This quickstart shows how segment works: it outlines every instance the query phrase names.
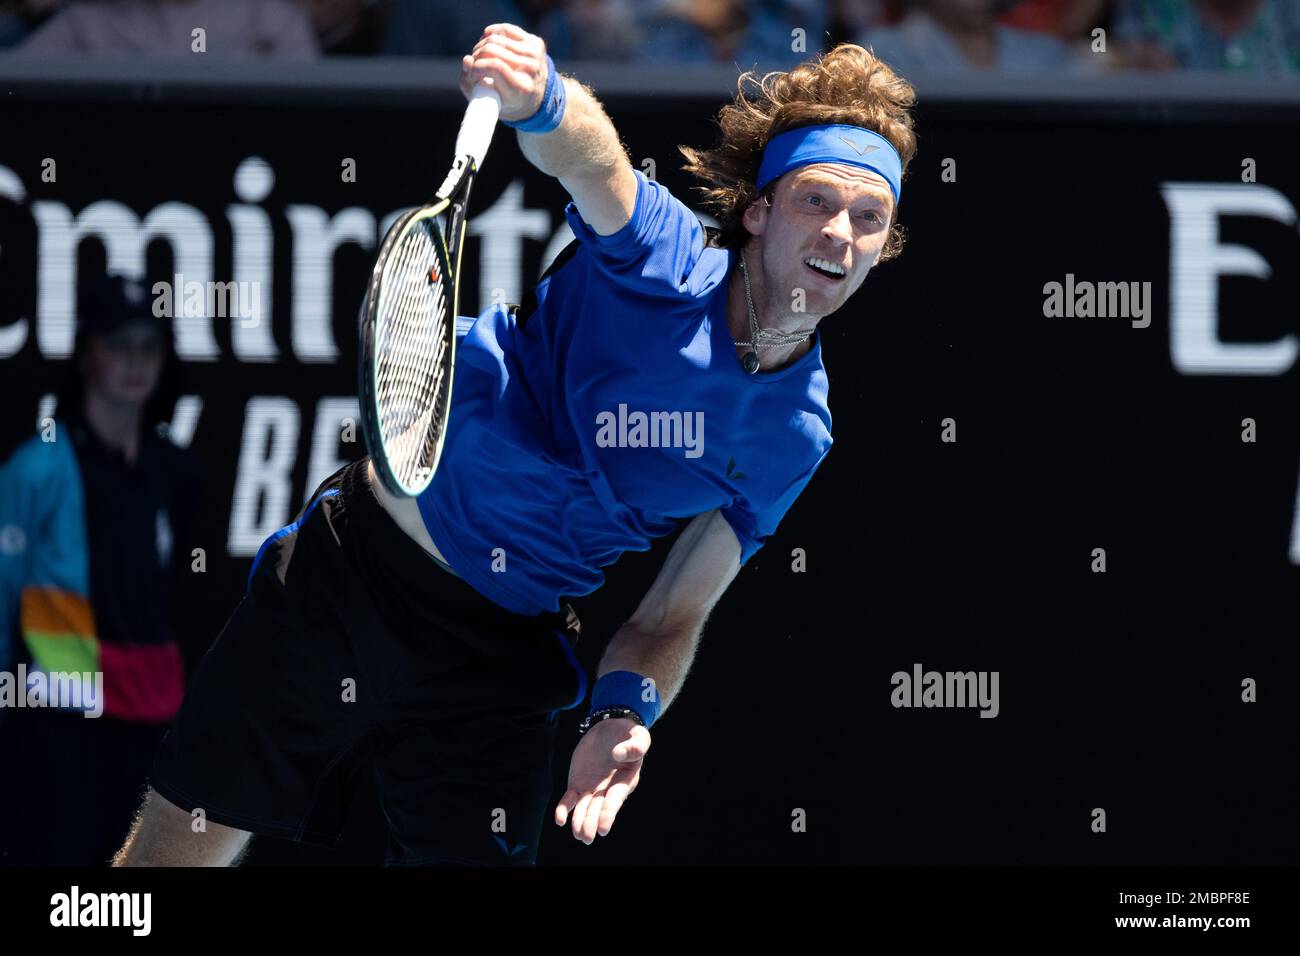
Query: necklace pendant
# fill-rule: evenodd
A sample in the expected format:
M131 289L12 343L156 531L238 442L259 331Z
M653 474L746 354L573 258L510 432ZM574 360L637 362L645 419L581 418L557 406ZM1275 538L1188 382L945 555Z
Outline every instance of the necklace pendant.
M757 354L753 351L748 351L743 357L743 367L745 372L751 374L757 372L759 365L759 360Z

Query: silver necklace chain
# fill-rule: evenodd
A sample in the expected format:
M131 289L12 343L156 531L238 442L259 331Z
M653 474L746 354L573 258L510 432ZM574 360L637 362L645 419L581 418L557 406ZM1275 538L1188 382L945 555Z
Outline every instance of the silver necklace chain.
M760 349L777 347L801 343L813 333L816 329L799 332L787 332L776 330L759 328L753 304L744 253L740 253L740 266L744 283L752 339L748 341L733 341L734 346L749 346L755 353Z

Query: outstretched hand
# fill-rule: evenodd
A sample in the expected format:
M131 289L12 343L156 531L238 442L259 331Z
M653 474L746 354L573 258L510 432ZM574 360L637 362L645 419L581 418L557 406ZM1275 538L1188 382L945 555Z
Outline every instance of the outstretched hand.
M610 832L616 815L626 799L639 783L642 761L651 744L650 732L630 718L611 718L596 724L581 737L572 756L566 793L555 808L555 823L562 827L570 817L574 837L590 846L597 835L604 836Z

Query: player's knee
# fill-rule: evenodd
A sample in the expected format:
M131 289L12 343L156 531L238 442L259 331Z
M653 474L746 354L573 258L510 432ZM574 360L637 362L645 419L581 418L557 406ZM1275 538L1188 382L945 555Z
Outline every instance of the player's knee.
M139 813L124 845L113 860L113 866L233 866L245 849L251 837L251 833L207 820L201 809L187 810L174 804L150 788L147 792Z

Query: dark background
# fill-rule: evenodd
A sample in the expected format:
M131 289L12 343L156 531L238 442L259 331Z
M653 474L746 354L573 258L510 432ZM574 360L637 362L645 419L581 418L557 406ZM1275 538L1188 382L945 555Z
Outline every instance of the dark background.
M1169 217L1159 192L1161 182L1239 183L1243 157L1256 158L1259 180L1300 206L1299 137L1295 107L1075 101L923 100L918 112L920 143L900 211L911 238L901 259L878 268L848 306L822 323L836 445L815 480L716 607L685 691L656 730L641 784L610 835L588 848L550 827L540 863L1293 863L1300 862L1297 568L1287 560L1300 467L1296 369L1275 377L1178 375L1169 354ZM55 198L74 209L110 197L143 214L165 200L198 205L215 227L216 279L229 278L231 175L241 159L259 154L275 168L276 277L288 276L291 252L283 205L367 206L379 214L426 198L446 164L462 106L452 95L421 103L373 90L364 100L162 95L144 89L134 98L26 95L0 102L0 163L21 175L32 200ZM305 484L308 416L317 398L354 390L353 353L331 366L239 364L218 330L226 361L186 365L188 391L205 397L192 447L209 471L208 574L194 576L185 599L200 624L186 638L195 657L233 610L251 562L224 556L225 530L247 397L288 394L305 416L297 488ZM1251 245L1271 263L1270 280L1222 279L1219 324L1224 340L1270 341L1300 326L1300 233L1264 219L1223 219L1221 241ZM658 179L695 206L673 145L712 143L710 120L721 98L607 97L606 104L636 163L654 157ZM991 721L972 710L891 708L890 675L917 662L932 670L999 670L1002 713ZM1135 330L1126 319L1044 318L1042 287L1071 273L1091 281L1151 281L1155 303L1151 327ZM577 603L585 628L579 656L593 671L606 641L646 590L673 541L670 537L610 568L606 587ZM54 390L64 366L43 360L33 343L0 365L0 456L31 433L39 395ZM29 208L0 201L0 325L33 313L35 232ZM332 851L258 839L251 862L381 862L385 837L373 789L361 790L344 844ZM559 212L568 197L523 161L510 133L500 130L474 196L479 211L522 176L526 206ZM345 246L335 259L335 338L347 349L370 253ZM563 715L554 767L559 798L581 708ZM476 242L469 240L461 313L477 313ZM288 281L276 281L276 339L288 354ZM149 280L171 276L168 247L149 249ZM91 240L79 252L82 269L103 268L102 250ZM339 183L340 157L358 158L359 182ZM43 156L59 158L58 184L39 182ZM537 274L543 242L527 243L524 274ZM942 418L957 420L957 444L939 442ZM1244 677L1258 680L1259 703L1240 702ZM1257 419L1258 443L1240 442L1242 418ZM1090 832L1092 808L1107 809L1108 833ZM1092 548L1106 548L1108 573L1091 573ZM943 158L957 160L957 182L940 182ZM807 810L808 832L791 833L793 809ZM791 549L806 549L807 573L791 571Z

